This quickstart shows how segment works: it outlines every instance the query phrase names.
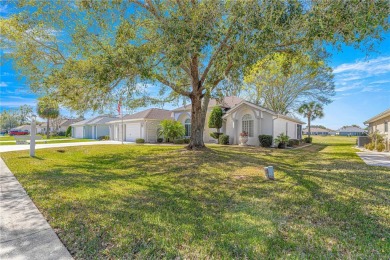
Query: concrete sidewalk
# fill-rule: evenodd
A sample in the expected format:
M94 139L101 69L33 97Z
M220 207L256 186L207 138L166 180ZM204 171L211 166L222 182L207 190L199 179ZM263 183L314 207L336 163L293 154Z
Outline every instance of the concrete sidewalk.
M23 188L0 157L0 259L55 259L72 259L71 255L59 239L53 230L31 200Z
M357 152L357 154L367 165L374 166L390 167L390 155L382 153L376 152Z
M36 144L36 149L51 148L66 147L75 146L96 145L120 144L122 143L119 141L92 141L90 142L83 142L65 143L45 144ZM26 145L0 145L0 153L2 152L17 151L27 150L31 149L29 144ZM129 144L132 142L125 142L125 144Z

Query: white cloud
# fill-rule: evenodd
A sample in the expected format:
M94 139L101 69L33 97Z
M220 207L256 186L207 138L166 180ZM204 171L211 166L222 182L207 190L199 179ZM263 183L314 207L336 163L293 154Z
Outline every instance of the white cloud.
M366 61L358 61L354 63L348 63L342 64L333 69L334 74L349 73L354 73L358 75L363 75L360 73L365 73L367 77L368 76L382 74L390 72L390 57L380 57L378 58Z
M9 85L5 82L0 82L0 87L6 87Z

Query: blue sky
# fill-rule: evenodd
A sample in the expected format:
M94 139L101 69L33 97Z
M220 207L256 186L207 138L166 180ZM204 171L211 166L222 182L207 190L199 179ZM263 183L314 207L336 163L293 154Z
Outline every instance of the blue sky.
M341 51L331 50L332 56L329 62L334 71L336 90L336 94L331 104L325 107L325 118L314 120L313 124L320 124L333 129L337 129L345 125L357 124L363 126L363 122L373 116L385 110L390 108L390 33L381 35L385 39L376 46L374 52L367 53L365 50L357 50L351 47L343 47ZM5 62L2 59L0 71L0 110L14 108L24 104L36 106L36 96L30 91L28 86L22 76L17 74L12 66L12 61ZM7 7L0 3L0 16L7 16ZM62 109L62 114L73 116L77 113ZM175 106L167 104L164 108L170 109ZM90 116L90 113L85 116Z

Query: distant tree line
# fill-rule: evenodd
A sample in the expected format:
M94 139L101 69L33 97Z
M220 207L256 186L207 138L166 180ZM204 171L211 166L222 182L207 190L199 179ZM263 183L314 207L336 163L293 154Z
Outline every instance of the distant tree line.
M30 124L33 110L32 106L26 105L19 106L21 107L5 110L3 110L0 114L0 128L3 130L9 130L23 124Z

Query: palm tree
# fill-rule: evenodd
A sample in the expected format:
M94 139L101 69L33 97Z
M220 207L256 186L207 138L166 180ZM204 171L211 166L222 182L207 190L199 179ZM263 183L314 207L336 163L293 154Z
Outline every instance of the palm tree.
M324 116L323 109L322 105L313 101L302 105L298 110L299 113L308 119L308 136L310 139L311 131L311 121L316 119L317 118L321 118Z
M57 102L49 97L45 96L38 99L37 112L40 117L43 118L47 119L47 130L46 134L48 139L50 138L50 133L49 120L57 118L59 115L59 107Z

